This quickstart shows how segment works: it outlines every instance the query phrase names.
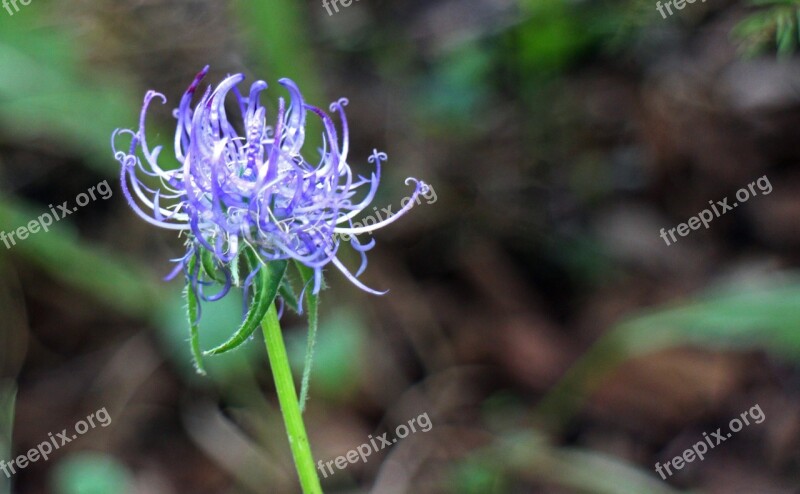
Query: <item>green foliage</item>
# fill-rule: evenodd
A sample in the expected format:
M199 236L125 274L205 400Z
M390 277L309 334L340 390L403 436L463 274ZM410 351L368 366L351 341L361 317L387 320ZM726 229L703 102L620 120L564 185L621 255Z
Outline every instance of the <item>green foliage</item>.
M190 345L193 358L193 362L197 372L202 375L206 374L203 364L202 355L199 339L199 331L200 307L198 299L198 295L188 284L185 288L185 295L187 302L187 312L190 329ZM190 273L194 273L196 265L196 258L192 256L188 268Z
M136 108L141 100L120 78L109 74L100 75L85 68L80 62L80 50L67 28L47 22L48 2L42 1L31 4L0 29L0 68L0 113L0 128L13 139L28 140L44 138L79 156L103 175L116 175L118 169L111 156L108 139L113 129L127 122L136 122ZM164 298L166 288L147 275L148 269L136 262L80 240L68 220L51 225L51 232L34 235L14 246L10 255L23 257L33 265L47 272L56 279L85 292L126 314L148 319ZM8 231L25 224L43 212L43 208L12 197L0 197L0 229Z
M745 286L734 286L721 290L711 291L694 301L646 313L623 322L594 345L542 402L538 411L541 417L552 424L564 426L586 397L603 379L611 371L627 360L663 349L688 345L716 349L737 350L760 349L793 362L800 362L800 281L794 278L789 281L779 278Z
M318 295L313 294L313 270L305 266L298 262L294 263L300 273L305 289L305 296L308 316L308 330L306 351L304 361L304 368L301 383L301 390L299 402L301 412L303 412L307 401L310 384L310 378L313 365L314 350L317 338L318 324L318 306L319 302Z
M563 0L529 0L521 2L521 7L529 19L518 28L519 62L524 69L547 72L564 70L589 44L593 40L592 31L589 27L591 20L583 16L578 9L584 9L585 5L573 5Z
M486 461L472 460L468 460L457 467L454 474L456 486L455 491L462 494L497 494L511 492L505 485L506 481L501 468L496 464L490 464Z
M235 0L232 4L234 12L240 21L242 33L251 51L250 55L255 63L257 77L264 78L269 81L285 77L290 78L296 82L302 90L307 102L324 108L325 95L322 80L316 69L318 65L314 55L310 37L307 32L308 26L302 4L292 0ZM313 149L321 144L322 124L314 118L307 122L306 137L308 149Z
M775 48L779 57L787 57L793 54L800 42L800 30L798 26L800 22L800 0L751 0L750 5L760 9L736 25L731 34L740 44L740 51L746 56L754 56L771 48Z
M669 486L648 472L644 472L622 461L601 453L575 448L554 447L539 433L527 431L516 431L498 439L493 445L474 456L455 470L455 484L460 487L456 492L478 493L513 492L518 490L506 487L507 477L535 479L537 483L557 487L567 492L587 494L677 494L681 492Z
M279 288L279 294L288 308L297 314L301 314L302 310L299 303L297 295L290 279L288 271L287 274L284 278Z
M46 137L78 156L86 156L90 165L104 175L116 174L114 162L110 160L109 137L114 129L128 122L136 122L136 106L141 100L121 78L87 71L79 61L79 47L75 46L70 32L62 27L44 29L46 12L43 5L33 3L24 9L24 15L17 15L0 29L0 91L0 126L7 135L22 141Z

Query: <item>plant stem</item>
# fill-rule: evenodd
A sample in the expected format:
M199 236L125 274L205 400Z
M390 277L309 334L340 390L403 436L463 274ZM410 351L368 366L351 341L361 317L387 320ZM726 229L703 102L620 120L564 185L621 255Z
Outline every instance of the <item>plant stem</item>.
M290 445L302 488L304 494L322 494L322 490L307 436L301 412L299 407L297 394L275 306L273 303L262 321L263 331L271 368L274 378L280 406L288 435Z

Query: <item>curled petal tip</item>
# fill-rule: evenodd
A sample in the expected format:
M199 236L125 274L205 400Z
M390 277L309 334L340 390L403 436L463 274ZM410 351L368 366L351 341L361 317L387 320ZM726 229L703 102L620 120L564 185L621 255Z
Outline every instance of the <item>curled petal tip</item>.
M381 161L385 161L389 158L385 152L380 152L376 149L374 149L372 154L368 159L369 163L374 163L377 161L375 160Z
M414 177L407 177L404 181L405 185L409 185L411 183L415 184L419 188L421 193L425 193L430 189L427 183Z
M167 102L167 97L163 94L153 90L148 90L145 96L145 101L148 102L152 100L153 99L160 99L163 105Z
M348 105L349 103L349 99L344 97L343 97L329 105L329 110L333 112L334 111L342 111L343 107Z

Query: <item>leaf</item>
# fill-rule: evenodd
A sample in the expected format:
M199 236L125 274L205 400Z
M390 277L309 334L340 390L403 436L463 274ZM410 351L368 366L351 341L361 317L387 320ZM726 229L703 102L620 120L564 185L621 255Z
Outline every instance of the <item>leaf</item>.
M302 311L302 308L299 303L296 294L292 285L290 281L287 276L283 279L279 289L279 294L283 299L286 305L296 313L301 315Z
M199 307L197 299L197 295L191 285L188 282L185 291L187 302L187 309L190 328L190 344L195 368L198 374L205 375L206 373L202 360L202 352L200 348L199 337ZM188 267L190 273L193 273L196 265L196 257L193 255Z
M248 248L246 255L251 271L261 265L253 283L254 291L253 300L245 319L241 326L228 341L217 347L203 353L207 355L218 355L237 348L247 340L259 326L277 295L279 287L287 269L288 261L274 261L264 264L252 250Z
M301 386L301 391L299 401L301 413L305 410L305 405L307 401L310 384L310 377L313 364L314 351L317 337L318 323L318 296L314 294L311 285L313 282L314 271L299 262L295 262L296 266L301 275L302 280L305 288L305 297L307 302L308 322L308 335Z

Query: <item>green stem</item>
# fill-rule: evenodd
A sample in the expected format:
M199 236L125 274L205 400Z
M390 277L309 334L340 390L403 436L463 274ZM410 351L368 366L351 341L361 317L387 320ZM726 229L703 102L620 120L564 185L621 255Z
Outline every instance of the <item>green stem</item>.
M280 406L287 431L292 452L302 488L304 494L322 494L322 490L307 436L299 405L294 382L275 306L272 304L262 323L265 341L274 378Z

